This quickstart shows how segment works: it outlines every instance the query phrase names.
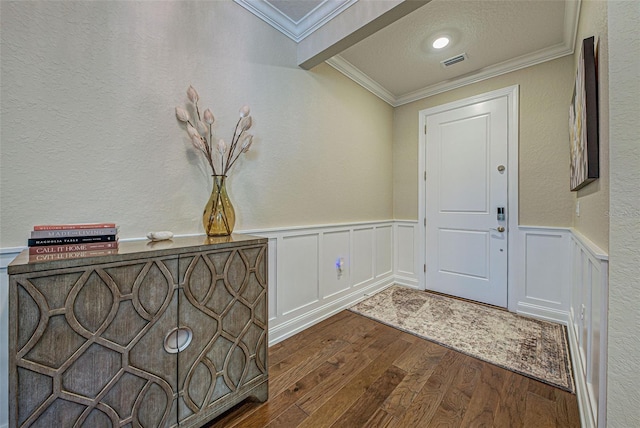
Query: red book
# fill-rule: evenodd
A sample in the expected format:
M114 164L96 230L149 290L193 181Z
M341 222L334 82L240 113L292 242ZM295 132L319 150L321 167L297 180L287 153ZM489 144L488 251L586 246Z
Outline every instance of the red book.
M29 255L37 255L52 254L72 252L82 252L100 250L118 249L118 241L114 242L100 242L59 245L41 246L35 246L29 247Z
M34 226L33 231L49 230L58 230L81 229L109 228L115 228L117 224L113 223L81 223L77 224L70 224L48 225L38 225Z

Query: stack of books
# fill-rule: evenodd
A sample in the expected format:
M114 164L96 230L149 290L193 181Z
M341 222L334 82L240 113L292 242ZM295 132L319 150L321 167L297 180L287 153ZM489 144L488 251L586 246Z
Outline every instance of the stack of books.
M118 243L118 226L114 223L84 223L80 224L35 225L28 241L30 261L44 261L105 255L117 253Z

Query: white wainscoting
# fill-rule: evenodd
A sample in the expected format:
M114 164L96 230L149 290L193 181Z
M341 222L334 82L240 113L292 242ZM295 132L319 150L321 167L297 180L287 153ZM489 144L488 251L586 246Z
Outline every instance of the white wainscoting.
M424 244L418 221L412 220L385 221L257 230L237 231L269 238L269 344L273 345L383 289L395 283L418 289L424 274L419 245ZM517 249L510 254L516 258L514 280L509 289L510 309L525 315L566 324L568 329L582 422L583 426L604 426L606 402L606 330L608 295L608 260L606 254L587 239L572 229L520 226L517 232ZM5 267L23 248L0 248L0 428L8 426L8 384L8 280Z
M8 428L8 368L9 364L8 345L8 292L9 286L7 272L7 265L23 250L22 246L17 248L4 248L0 249L0 428Z
M269 344L273 345L346 308L372 294L393 284L395 279L395 264L396 226L393 221L385 221L260 230L246 230L241 232L269 238Z
M393 284L396 273L400 273L400 283L410 286L417 284L415 257L414 222L399 222L390 221L384 221L288 228L236 231L267 237L269 241L269 345L275 344ZM0 249L0 428L8 427L8 280L6 267L25 247ZM398 252L397 247L404 260L399 263L396 256ZM414 262L404 262L405 257ZM398 227L401 235L398 240Z
M420 275L424 275L423 265L425 260L420 260L420 253L419 248L420 242L418 222L414 220L396 220L394 223L394 279L396 284L418 289L424 289L424 286L420 287Z
M577 231L570 228L551 228L519 226L518 280L514 287L516 306L519 314L561 323L567 326L582 427L606 427L606 387L608 292L608 257L606 253Z
M571 231L565 228L548 228L528 226L519 226L519 247L514 255L519 259L516 265L519 269L515 276L517 284L511 284L510 290L516 303L516 312L523 315L560 323L567 325L569 321L569 312L571 301L571 261L569 248Z
M573 229L571 237L572 279L572 302L570 310L570 321L568 327L579 406L581 411L581 423L583 427L606 426L607 321L608 317L608 255L580 233Z

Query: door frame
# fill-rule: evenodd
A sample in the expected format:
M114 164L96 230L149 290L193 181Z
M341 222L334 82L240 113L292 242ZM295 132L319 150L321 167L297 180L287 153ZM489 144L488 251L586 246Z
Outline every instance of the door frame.
M507 275L507 307L509 311L515 312L517 308L516 274L517 270L517 240L519 221L518 207L519 201L518 193L519 185L518 181L519 151L519 84L481 94L419 111L418 177L418 234L419 260L425 264L422 275L419 275L418 288L426 291L426 194L426 125L428 116L494 99L507 97L507 136L508 163L507 167L508 179L508 197L507 226L508 230Z

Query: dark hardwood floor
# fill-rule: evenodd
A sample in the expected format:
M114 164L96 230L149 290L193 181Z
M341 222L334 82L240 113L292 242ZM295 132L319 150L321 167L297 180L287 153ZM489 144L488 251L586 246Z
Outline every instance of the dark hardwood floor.
M269 353L270 381L268 403L244 402L210 423L207 428L230 427L342 427L412 427L580 427L576 397L572 394L440 346L347 311L344 311L270 348Z

